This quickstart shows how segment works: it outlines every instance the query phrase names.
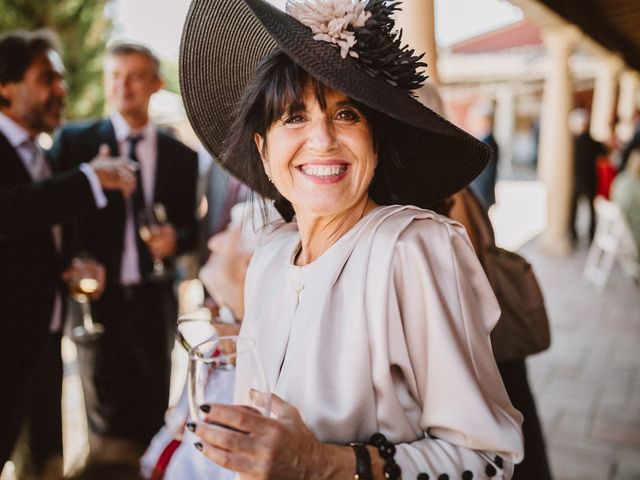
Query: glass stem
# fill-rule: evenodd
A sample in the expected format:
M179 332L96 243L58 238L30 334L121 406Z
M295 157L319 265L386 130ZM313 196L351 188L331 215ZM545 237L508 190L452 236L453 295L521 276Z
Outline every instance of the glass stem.
M162 260L160 259L154 259L153 264L154 273L157 275L161 275L164 274L164 264Z
M94 327L91 312L91 308L89 298L82 302L83 324L86 331L92 331Z

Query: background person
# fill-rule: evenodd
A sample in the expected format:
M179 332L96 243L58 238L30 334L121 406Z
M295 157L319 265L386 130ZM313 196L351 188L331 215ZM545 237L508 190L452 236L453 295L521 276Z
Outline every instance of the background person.
M99 157L63 174L57 174L57 164L50 162L37 144L36 137L42 132L50 132L60 124L67 92L64 80L64 69L52 34L43 32L11 32L0 38L0 189L0 344L0 470L11 454L22 429L27 439L21 447L17 461L21 475L42 478L62 474L62 436L61 413L62 364L60 349L63 298L66 292L61 276L66 260L62 247L66 241L60 223L93 212L107 203L102 189L119 189L127 196L135 186L135 178L127 162Z
M590 214L588 232L590 242L595 234L596 219L593 201L597 190L597 177L596 164L598 157L607 153L605 146L591 137L589 131L589 112L584 109L576 109L571 112L569 120L571 130L574 135L574 176L573 191L571 201L570 222L571 234L574 244L578 239L578 230L576 225L578 204L581 198L588 200Z
M182 90L191 121L202 141L224 166L259 194L275 199L275 206L288 224L275 226L274 238L255 249L247 275L241 335L254 338L274 394L272 419L248 409L225 405L205 405L206 419L248 433L197 426L195 433L203 440L195 445L217 464L247 476L266 478L346 477L371 471L372 478L423 478L510 477L514 463L522 459L520 416L510 404L490 350L488 334L500 314L496 301L462 227L436 214L410 205L428 206L445 198L469 182L486 166L490 149L419 104L409 93L424 80L416 71L418 59L394 42L392 7L380 2L351 2L343 19L326 13L344 11L339 8L320 8L312 2L289 3L289 12L305 24L260 0L194 1L186 22L181 51ZM261 54L269 54L260 61L240 101L243 85L233 81L239 71L250 72ZM311 29L330 25L343 26L341 35L314 36ZM393 49L397 63L385 64L378 52ZM247 51L219 62L235 44ZM237 116L220 106L239 104ZM349 441L378 445L348 447ZM377 71L366 73L364 65L377 65Z
M492 105L486 102L478 102L472 107L468 117L469 127L470 133L486 144L491 148L492 154L490 161L480 175L471 182L470 187L480 200L487 211L495 202L495 189L498 173L499 149L498 145L493 134L493 122L494 110Z
M625 170L620 173L613 182L611 190L612 194L612 200L619 206L626 218L635 242L638 254L640 255L640 146L629 153Z
M96 154L101 145L106 144L110 150L139 162L140 186L129 200L116 193L108 194L110 205L98 214L85 217L77 224L78 247L106 266L107 284L103 296L92 305L94 320L105 326L105 334L92 344L79 346L78 360L89 424L92 456L117 459L122 453L137 459L162 424L169 397L170 355L174 342L177 305L170 266L174 257L194 248L196 237L195 203L197 174L197 154L172 137L158 130L149 119L149 99L162 87L158 59L149 49L137 44L119 43L109 47L104 65L105 93L112 114L106 119L69 125L60 130L52 148L52 156L66 169ZM147 246L139 236L139 213L142 208L159 203L163 205L168 222L156 228L152 243ZM152 279L152 257L164 261L169 275L159 279Z
M551 471L546 452L545 440L533 393L529 385L526 362L526 358L497 361L500 374L510 399L515 407L523 414L524 461L515 466L513 480L548 480L552 478ZM484 207L470 188L465 188L451 197L450 208L444 209L443 213L464 226L480 262L485 272L495 270L496 266L492 264L492 259L487 249L495 246L495 242L492 225ZM496 281L489 275L490 282ZM495 346L495 336L493 340Z
M546 451L544 435L537 411L535 399L528 382L526 358L496 361L507 392L514 406L522 413L524 418L522 426L525 453L524 460L515 466L513 480L551 480L551 473ZM484 206L469 187L465 187L432 209L460 223L464 226L476 254L485 272L495 268L487 249L495 246L493 228ZM425 84L416 93L418 98L423 104L445 118L443 103L437 89L431 84ZM491 275L487 275L495 293L497 285L493 285L495 278Z
M187 428L187 422L191 422L188 401L186 381L182 393L176 405L169 409L165 416L165 424L154 437L141 460L141 470L146 478L162 478L166 480L181 480L187 478L191 480L198 480L234 478L234 474L220 467L202 455L192 445L199 440L193 432L193 423ZM241 228L245 229L245 236L256 235L249 223L244 222L240 225L235 225L213 236L208 243L210 251L209 259L200 271L199 276L215 304L226 307L233 318L237 319L237 323L222 323L214 318L215 336L238 335L244 311L243 298L245 273L252 253L243 248ZM221 399L228 399L232 395L232 391L220 391L219 395Z

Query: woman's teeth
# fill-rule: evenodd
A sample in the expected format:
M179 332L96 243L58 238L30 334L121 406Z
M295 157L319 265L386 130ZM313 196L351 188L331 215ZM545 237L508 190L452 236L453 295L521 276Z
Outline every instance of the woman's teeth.
M303 165L300 170L305 174L317 177L326 178L339 175L346 171L347 167L346 165L333 165L329 166L311 165Z

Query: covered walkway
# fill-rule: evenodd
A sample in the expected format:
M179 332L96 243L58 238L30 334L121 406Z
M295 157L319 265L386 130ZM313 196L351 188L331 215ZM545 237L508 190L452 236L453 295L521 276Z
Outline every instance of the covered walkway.
M543 289L552 329L552 345L549 350L528 359L530 382L538 403L538 409L547 438L548 450L555 480L640 480L640 287L623 274L619 266L614 267L604 291L600 292L581 277L588 247L583 243L572 253L564 257L550 256L544 254L539 235L517 250L532 264ZM513 248L522 238L513 234L544 226L544 189L538 182L519 182L499 182L496 210L492 214L498 240Z
M531 384L537 396L539 410L547 437L549 454L556 480L640 480L640 287L632 283L618 268L614 268L604 291L600 293L580 276L586 256L586 246L564 258L548 257L541 253L538 242L534 240L519 251L532 263L542 285L551 322L553 343L549 351L531 357L528 362Z

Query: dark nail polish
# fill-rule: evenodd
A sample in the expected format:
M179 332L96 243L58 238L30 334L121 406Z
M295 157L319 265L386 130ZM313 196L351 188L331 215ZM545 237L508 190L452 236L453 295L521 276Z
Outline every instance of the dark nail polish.
M210 406L205 404L200 406L200 410L204 412L205 413L209 413L210 411Z
M203 444L201 442L198 442L194 443L194 446L200 451L204 450L203 449Z
M186 426L191 432L195 432L196 426L196 424L191 422L188 422L186 425Z

